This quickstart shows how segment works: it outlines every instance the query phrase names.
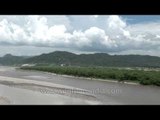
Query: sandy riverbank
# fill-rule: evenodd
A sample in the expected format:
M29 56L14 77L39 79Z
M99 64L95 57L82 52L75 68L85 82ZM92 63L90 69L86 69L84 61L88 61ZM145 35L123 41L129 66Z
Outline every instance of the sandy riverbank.
M86 90L76 88L68 86L46 82L42 82L38 81L30 80L15 78L0 76L0 104L58 104L62 105L71 104L100 104L93 95L92 95Z

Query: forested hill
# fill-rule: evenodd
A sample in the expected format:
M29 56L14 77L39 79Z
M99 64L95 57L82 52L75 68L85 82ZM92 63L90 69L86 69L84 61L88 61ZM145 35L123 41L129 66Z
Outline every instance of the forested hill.
M79 55L72 53L64 51L57 51L50 53L32 57L28 58L23 60L23 63L51 63L60 65L61 64L69 65L84 66L100 66L117 67L160 67L160 57L151 56L145 55L110 55L106 53L85 54L81 54Z
M3 65L8 65L21 64L26 57L20 56L14 56L10 54L6 54L5 56L1 57L0 58L0 64Z
M80 54L80 55L64 51L57 51L50 53L46 54L42 54L37 56L30 57L20 56L14 56L10 54L8 54L2 57L0 57L0 64L3 65L25 64L34 63L44 63L61 65L62 64L66 65L83 66L97 66L116 67L160 67L160 57L151 56L145 55L110 55L106 53L85 54Z

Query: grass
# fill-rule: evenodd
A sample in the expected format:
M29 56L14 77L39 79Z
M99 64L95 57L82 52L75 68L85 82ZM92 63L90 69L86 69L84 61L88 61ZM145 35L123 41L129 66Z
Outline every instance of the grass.
M76 67L66 66L60 67L62 66L57 66L51 65L53 66L41 66L25 67L21 67L21 69L28 70L34 70L43 71L60 74L63 74L76 76L83 77L98 78L106 80L109 79L114 79L120 81L128 81L137 82L144 85L155 85L160 86L160 71L148 71L140 70L132 69L134 70L120 69L114 68L96 67Z

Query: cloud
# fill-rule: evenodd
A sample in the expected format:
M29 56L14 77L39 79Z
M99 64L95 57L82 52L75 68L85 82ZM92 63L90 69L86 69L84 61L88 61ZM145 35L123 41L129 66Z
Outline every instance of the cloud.
M16 45L27 45L40 46L59 47L73 47L73 45L75 49L81 49L85 47L89 47L85 49L91 49L95 48L92 46L97 45L95 46L99 48L98 49L107 47L111 47L113 42L109 38L105 33L105 31L101 29L96 27L92 27L84 31L77 31L75 30L71 33L67 32L67 29L65 25L58 25L48 26L47 19L46 17L34 16L28 16L27 21L27 22L24 28L21 27L11 22L9 22L6 20L2 20L2 23L3 27L1 27L3 32L1 33L4 33L0 36L1 38L3 37L5 39L1 40L0 42L2 43L5 41L2 41L5 40L6 43Z
M56 49L71 49L76 51L97 52L114 52L135 51L140 50L144 51L147 50L156 50L160 49L160 22L154 23L147 23L135 24L129 25L122 17L115 15L109 16L88 16L90 17L84 16L26 16L22 16L21 18L23 25L17 22L18 18L16 16L14 21L9 18L0 18L0 45L7 45L20 46L25 45L39 47L48 47ZM100 24L105 23L103 26L101 25L98 26L98 21ZM77 24L80 26L75 26Z

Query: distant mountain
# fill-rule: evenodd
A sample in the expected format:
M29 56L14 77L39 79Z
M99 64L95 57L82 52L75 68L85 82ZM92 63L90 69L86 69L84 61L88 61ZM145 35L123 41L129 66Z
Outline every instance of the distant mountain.
M151 56L147 55L110 55L106 53L85 54L81 54L79 55L72 53L64 51L56 51L54 52L37 56L25 59L23 62L26 63L54 63L59 65L62 64L70 65L83 66L100 66L117 67L160 67L160 57Z
M145 55L110 55L106 53L85 54L81 54L79 55L72 53L64 51L56 51L54 52L31 57L25 56L14 56L10 54L6 54L5 56L1 57L0 58L0 64L3 65L12 65L38 63L44 63L61 65L62 64L74 66L97 66L116 67L160 67L160 57Z
M0 58L0 64L3 65L10 65L21 64L22 62L25 58L26 57L21 56L23 57L19 56L14 56L10 54L6 54L5 56L1 57Z
M73 61L77 59L77 55L75 54L63 51L56 51L51 53L45 54L44 54L37 56L29 58L24 60L25 63L48 63L63 64L72 64L76 63Z

